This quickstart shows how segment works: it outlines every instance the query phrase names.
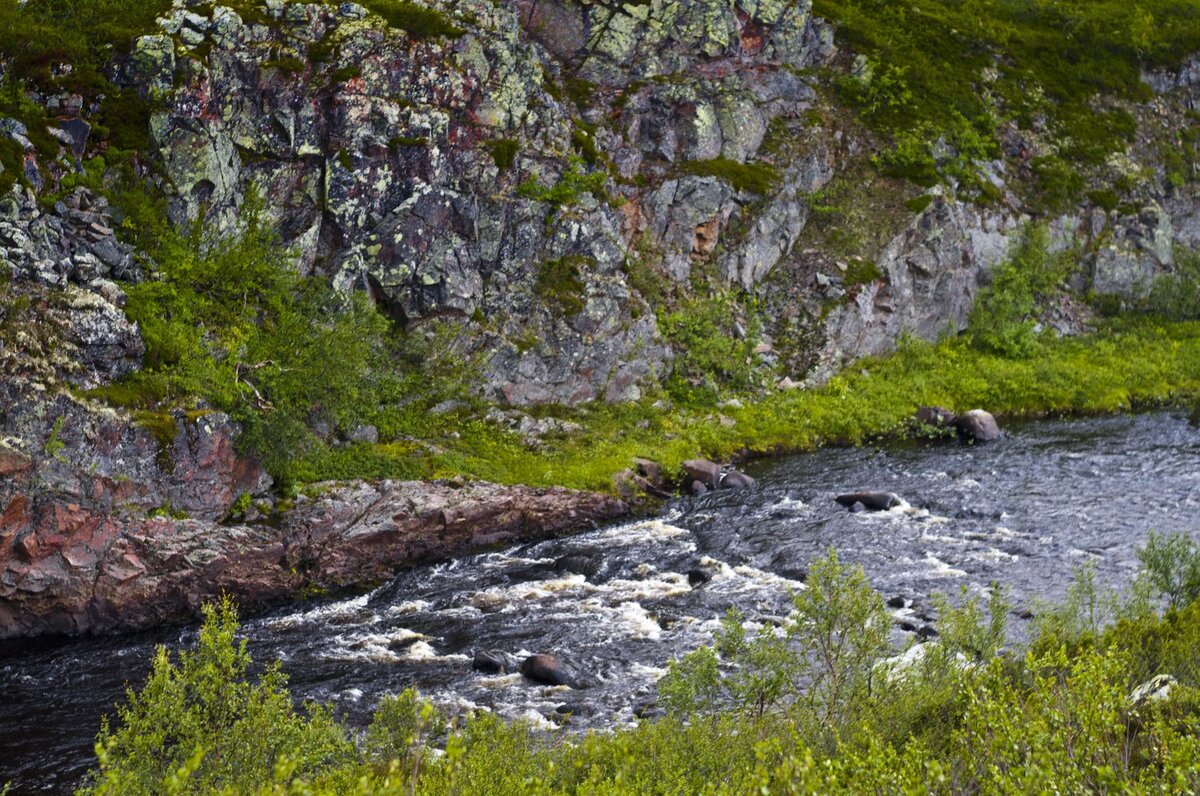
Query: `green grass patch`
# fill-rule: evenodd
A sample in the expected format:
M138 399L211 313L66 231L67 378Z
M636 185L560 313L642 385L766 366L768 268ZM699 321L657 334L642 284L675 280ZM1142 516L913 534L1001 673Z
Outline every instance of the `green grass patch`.
M716 177L728 183L737 191L765 195L771 193L778 183L779 175L775 167L765 163L743 163L724 157L706 160L689 161L681 165L680 171L685 174Z
M369 10L383 18L391 27L405 31L414 39L457 38L463 35L466 31L454 23L448 16L437 10L406 0L367 0L363 3Z
M1014 358L974 348L967 339L949 339L936 344L909 340L893 355L860 361L822 388L745 398L743 408L723 407L720 413L736 422L725 426L711 407L711 394L696 397L697 405L676 401L666 410L640 405L597 405L561 413L584 426L584 431L533 449L517 434L468 417L429 417L422 409L395 424L388 432L429 443L419 454L378 448L368 471L373 475L395 477L463 475L508 484L554 485L612 491L614 474L628 467L635 456L656 459L672 472L686 459L702 455L725 461L743 452L770 455L807 451L831 444L857 444L905 434L917 406L942 405L959 410L983 407L1003 418L1069 414L1104 414L1157 405L1182 405L1200 398L1200 322L1166 322L1146 317L1114 321L1091 337L1038 341L1037 356ZM353 469L337 469L338 475L353 475Z
M485 144L492 157L496 167L502 171L507 171L513 167L520 147L519 141L515 139L500 139L491 141Z
M582 312L585 306L584 292L585 288L581 269L595 267L595 261L589 257L578 255L570 255L559 258L546 260L540 266L534 288L537 295L549 306L555 309L564 317L572 317Z

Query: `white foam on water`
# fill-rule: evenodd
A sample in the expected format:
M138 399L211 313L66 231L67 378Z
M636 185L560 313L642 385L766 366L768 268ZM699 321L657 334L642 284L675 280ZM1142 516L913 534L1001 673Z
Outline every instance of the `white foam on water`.
M766 513L776 515L795 515L807 513L811 511L811 507L801 499L793 498L785 496L777 502L767 507L766 508Z
M962 538L943 535L933 534L923 531L918 539L923 542L937 542L945 544L960 546L968 544L968 540Z
M1014 562L1020 559L1019 555L1012 554L993 547L984 551L971 554L971 557L977 560L985 560Z
M747 565L739 565L731 570L734 574L746 579L748 587L760 587L770 589L789 589L795 591L805 590L806 586L803 582L778 575Z
M657 573L653 577L637 580L615 579L595 587L595 591L602 594L611 595L616 599L641 601L681 595L692 591L685 575L679 573L667 572Z
M686 529L673 525L663 519L651 519L617 526L597 532L593 538L600 540L615 540L623 542L648 541L690 536L691 532Z
M353 598L295 612L265 622L266 627L285 629L316 621L351 617L361 612L367 605L370 594L365 594Z
M930 552L926 552L924 562L934 571L931 573L923 573L927 577L945 577L949 578L966 577L967 572L953 567Z
M656 667L641 663L635 662L627 669L627 675L652 682L656 682L668 673L668 669L664 667Z
M429 601L423 600L409 600L389 607L386 612L389 616L393 616L421 612L428 610L432 605Z
M621 627L626 630L626 634L635 638L644 638L654 640L660 640L662 635L662 629L656 620L652 618L643 606L634 601L622 602L617 608L616 613Z
M404 651L400 658L409 661L419 661L423 662L436 661L470 661L471 657L461 654L440 655L427 641L422 640L409 645Z
M529 708L511 717L528 724L532 729L542 731L549 731L558 729L558 726L548 720L539 712L533 708Z
M499 675L495 675L485 676L478 678L477 683L481 686L490 689L505 689L522 681L524 676L518 672Z

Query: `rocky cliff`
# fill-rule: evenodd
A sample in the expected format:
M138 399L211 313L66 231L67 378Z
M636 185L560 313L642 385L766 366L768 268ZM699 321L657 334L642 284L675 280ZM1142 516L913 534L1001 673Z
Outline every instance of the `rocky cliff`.
M1166 157L1200 112L1200 60L1144 74L1145 97L1113 100L1137 125L1129 144L1090 169L1067 201L1048 206L1024 190L1035 162L1056 147L1041 122L1003 124L1001 146L971 164L981 189L966 191L960 174L921 186L878 167L885 143L830 88L867 68L804 0L603 3L542 0L323 5L268 0L258 3L175 2L128 48L105 61L106 79L139 100L132 121L148 143L133 154L133 174L165 202L171 223L237 235L247 207L258 202L299 270L369 296L377 309L411 333L438 325L477 367L474 391L487 402L517 406L635 401L660 389L689 344L663 327L666 314L716 294L732 296L718 331L749 341L760 383L817 384L857 357L889 351L904 333L928 339L963 330L977 292L1031 222L1047 225L1052 248L1073 251L1078 267L1042 321L1069 335L1088 324L1087 294L1131 300L1173 267L1177 248L1200 249L1200 213L1194 146L1180 164ZM221 587L264 598L380 577L403 561L514 535L547 533L618 514L618 505L591 495L468 488L341 486L297 509L274 500L268 475L236 446L237 423L208 407L131 410L108 407L87 390L118 382L143 366L140 330L122 314L127 285L154 278L155 268L104 196L112 180L83 180L115 147L113 116L95 96L26 88L46 131L6 116L0 237L0 635L135 626L178 615ZM271 521L246 522L240 500L254 500ZM932 149L946 162L962 155L940 140ZM445 536L461 520L470 530Z

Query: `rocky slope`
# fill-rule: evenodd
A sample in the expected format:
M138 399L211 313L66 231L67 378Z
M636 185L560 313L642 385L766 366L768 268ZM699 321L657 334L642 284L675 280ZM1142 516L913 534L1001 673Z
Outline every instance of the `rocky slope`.
M1122 186L1118 202L1096 195L1052 212L1030 205L1018 188L1032 161L1047 149L1037 129L1010 129L998 159L977 165L991 183L988 203L958 199L952 180L930 190L879 174L870 165L880 143L829 92L821 76L853 61L805 0L602 3L469 1L435 4L434 31L390 23L358 4L321 5L268 0L263 4L178 3L109 68L114 82L136 92L151 110L144 170L178 227L197 221L232 235L255 195L302 269L371 296L379 310L413 330L441 323L481 364L477 389L488 401L518 406L635 400L659 386L686 349L659 326L672 301L728 290L750 299L730 309L730 334L758 336L755 367L784 384L819 383L854 358L888 351L904 332L928 339L963 329L976 293L1031 219L1048 224L1054 247L1077 252L1074 292L1133 297L1173 266L1176 247L1200 248L1200 195L1163 160L1164 144L1200 110L1200 61L1146 76L1150 98L1127 107L1137 122L1137 138L1088 179ZM500 540L555 532L619 515L621 505L596 495L475 485L352 484L289 508L272 502L270 478L236 451L237 424L212 410L137 412L111 409L84 394L138 370L145 346L123 312L123 284L145 279L154 266L118 235L119 220L95 189L54 190L108 146L83 96L34 96L50 115L57 154L35 146L36 133L15 119L0 119L0 130L20 151L20 179L0 204L0 635L132 627L177 617L222 588L259 600L379 578L404 562ZM1043 319L1068 334L1087 324L1088 308L1067 296ZM265 521L229 523L244 495L264 504Z

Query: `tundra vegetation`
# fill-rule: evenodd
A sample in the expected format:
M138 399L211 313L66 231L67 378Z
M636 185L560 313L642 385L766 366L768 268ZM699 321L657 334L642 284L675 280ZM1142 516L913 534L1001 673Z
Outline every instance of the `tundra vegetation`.
M1123 596L1097 584L1094 570L1081 569L1062 604L1040 606L1026 646L1006 645L1007 601L1001 589L940 599L939 636L899 657L887 642L890 616L860 570L831 553L813 563L805 590L793 594L793 612L781 625L753 625L734 612L726 617L712 644L671 663L658 688L664 716L627 728L581 735L541 731L482 712L463 717L446 716L412 690L383 698L365 733L341 725L323 705L294 706L279 666L253 667L244 641L238 641L236 609L228 600L208 606L196 648L174 656L160 648L148 679L101 729L96 746L99 762L83 794L190 793L483 793L830 793L1193 792L1200 784L1200 600L1200 551L1189 536L1153 535L1140 553L1143 571Z

